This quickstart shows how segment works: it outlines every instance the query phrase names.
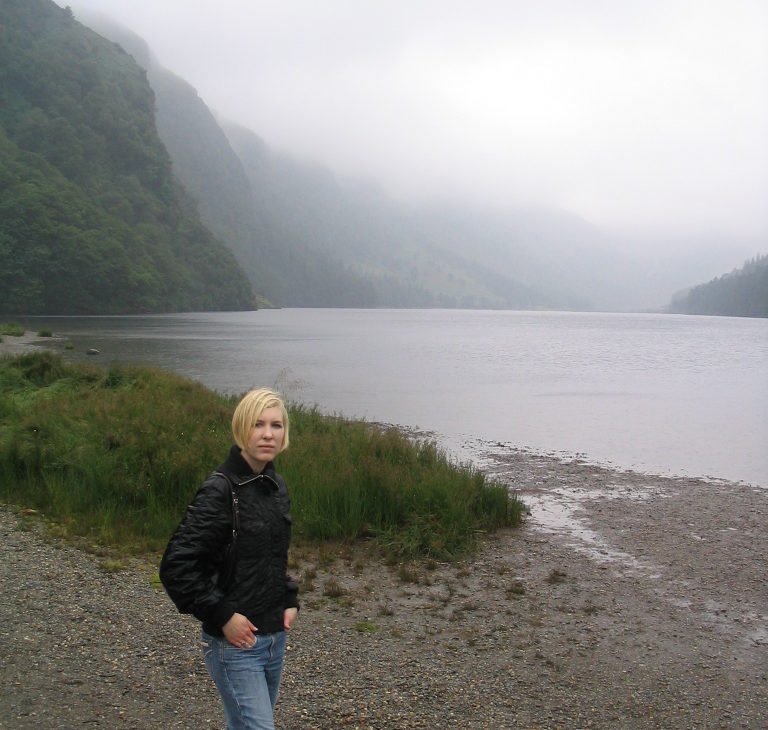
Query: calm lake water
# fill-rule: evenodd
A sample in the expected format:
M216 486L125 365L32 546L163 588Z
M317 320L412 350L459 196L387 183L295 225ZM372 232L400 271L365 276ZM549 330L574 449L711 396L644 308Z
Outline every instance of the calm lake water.
M29 330L46 326L75 343L68 357L85 359L86 348L99 348L101 361L152 363L196 379L219 392L238 393L256 385L276 386L291 399L320 406L321 410L430 431L457 459L471 459L485 443L496 450L517 447L567 456L578 454L591 461L656 473L714 477L768 486L768 320L643 314L438 310L362 310L286 309L241 313L211 313L131 317L25 318Z

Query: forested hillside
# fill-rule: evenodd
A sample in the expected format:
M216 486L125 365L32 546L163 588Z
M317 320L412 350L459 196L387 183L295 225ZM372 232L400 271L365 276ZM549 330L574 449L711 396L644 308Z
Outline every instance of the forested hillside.
M487 245L487 223L480 214L472 227L451 229L444 218L394 202L375 188L343 182L322 167L275 152L252 130L218 121L192 87L159 65L142 39L101 15L85 14L82 19L97 31L121 45L145 67L157 98L158 130L173 160L175 174L197 200L201 217L212 230L230 245L259 292L264 292L272 303L288 306L523 307L584 306L588 298L561 291L556 293L541 291L536 282L521 283L533 270L522 267L517 277L514 264L523 258L512 253L504 256L504 273L498 271L498 260L490 251L481 264L475 255ZM543 266L548 276L561 268L568 273L576 269L564 260ZM509 241L508 231L502 230L496 238Z
M663 257L648 254L645 264L624 251L619 242L576 215L552 208L488 210L454 201L441 205L406 205L368 183L344 180L328 169L274 150L253 131L218 119L190 84L159 66L143 39L105 18L86 14L82 18L98 32L118 43L146 68L156 97L158 131L171 156L175 175L195 199L202 220L232 250L258 292L281 306L337 306L589 309L619 310L658 307L689 279L693 264L705 262L703 256L674 263L674 271L667 271ZM720 268L699 266L708 275Z
M768 254L750 259L741 268L681 293L674 298L669 308L670 312L693 314L757 317L768 317Z
M275 305L315 307L376 306L372 287L361 278L350 273L345 265L315 240L310 244L285 235L282 225L284 210L263 205L271 196L270 184L255 191L244 167L212 113L188 83L150 62L148 76L157 96L157 116L159 133L171 155L176 176L197 201L201 218L222 240L226 241L258 291ZM299 197L292 200L293 207L303 205Z
M218 121L192 86L157 63L145 41L134 33L102 15L84 13L81 18L93 29L120 45L144 68L156 96L158 132L171 156L175 175L197 202L200 215L205 224L231 248L258 292L275 305L304 306L376 306L378 302L374 289L365 278L356 275L313 236L309 242L286 235L286 216L289 220L305 204L295 192L291 201L277 206L271 205L276 181L270 180L264 187L254 190L243 166Z
M63 9L48 0L3 0L0 4L0 312L32 314L119 313L252 308L252 287L230 251L202 225L191 201L172 176L170 159L157 133L154 114L155 99L144 72L127 53L76 21L68 9Z

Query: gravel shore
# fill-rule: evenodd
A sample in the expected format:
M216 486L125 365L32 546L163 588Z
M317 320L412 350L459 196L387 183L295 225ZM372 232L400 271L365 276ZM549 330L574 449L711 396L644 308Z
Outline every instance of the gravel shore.
M0 356L7 356L11 357L32 352L41 347L49 350L53 338L45 337L41 337L31 332L27 332L21 336L4 335L0 336Z
M483 466L519 489L534 511L522 528L490 536L474 559L457 565L385 566L360 547L332 560L327 554L296 553L296 574L306 577L302 611L291 637L277 721L282 730L346 728L765 728L768 724L768 585L766 573L768 490L742 485L643 475L506 449L494 451ZM224 728L218 700L199 657L197 622L177 614L164 593L153 584L154 564L137 561L114 573L108 559L46 538L38 525L9 509L0 511L0 622L3 646L0 728Z

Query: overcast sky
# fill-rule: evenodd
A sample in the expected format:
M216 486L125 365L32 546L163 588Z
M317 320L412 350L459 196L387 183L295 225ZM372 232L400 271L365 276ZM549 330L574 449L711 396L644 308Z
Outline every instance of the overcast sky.
M73 8L86 6L108 14L145 38L161 64L189 81L216 113L254 129L270 146L320 161L339 173L371 178L400 198L451 196L497 207L542 202L571 210L602 226L623 230L768 235L768 4L767 0L218 0L70 0Z

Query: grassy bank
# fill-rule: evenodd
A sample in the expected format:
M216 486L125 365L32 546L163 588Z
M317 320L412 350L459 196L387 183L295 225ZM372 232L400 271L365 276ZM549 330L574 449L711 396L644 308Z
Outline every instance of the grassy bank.
M20 325L14 322L7 323L5 322L0 322L0 342L3 342L3 336L22 337L25 333L25 329Z
M202 479L223 460L231 441L229 423L235 400L212 392L197 383L153 368L70 365L49 351L0 360L0 499L42 512L74 534L83 535L96 542L139 550L161 550ZM522 505L503 485L493 483L475 469L452 462L432 443L409 441L402 433L321 414L313 408L291 406L291 448L277 462L291 489L297 539L311 542L373 538L392 555L450 558L468 551L479 533L519 523Z

